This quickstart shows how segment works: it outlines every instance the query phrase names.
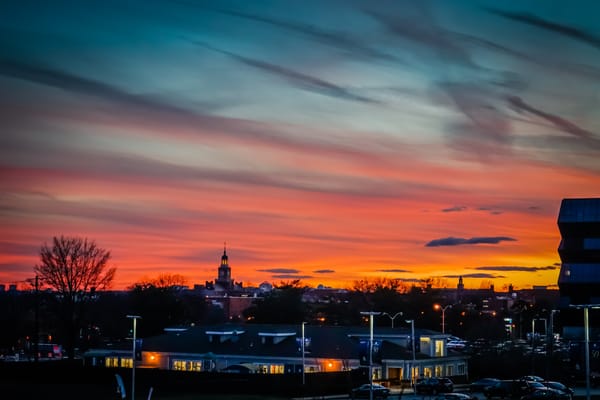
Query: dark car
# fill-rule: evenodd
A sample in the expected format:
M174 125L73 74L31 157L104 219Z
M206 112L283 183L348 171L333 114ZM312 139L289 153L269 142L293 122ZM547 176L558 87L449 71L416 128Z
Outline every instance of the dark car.
M521 400L570 400L572 395L565 393L561 392L561 391L549 388L541 388L535 390L528 394L521 397Z
M543 382L544 380L543 378L538 376L532 375L526 375L520 378L520 379L525 381L536 382Z
M351 398L370 398L371 384L364 384L356 388L352 389L351 394ZM390 394L390 389L386 387L379 384L372 384L373 398L387 398Z
M572 389L560 382L552 381L546 381L542 382L542 384L547 387L552 389L557 390L562 393L564 393L568 395L569 399L572 399L574 393L573 389Z
M473 382L469 385L469 391L472 393L479 392L483 392L483 390L487 387L495 384L500 381L499 379L495 378L483 378Z
M545 388L545 386L538 382L519 380L502 380L483 389L483 392L486 398L490 399L495 397L504 398L520 398L520 397L531 393L535 390Z
M435 400L478 400L476 396L465 393L458 393L454 392L452 393L446 393L437 395L434 399Z
M430 394L435 395L439 393L446 393L453 392L454 386L453 382L448 378L444 378L432 377L430 378L425 378L417 379L415 386L415 390L416 394Z

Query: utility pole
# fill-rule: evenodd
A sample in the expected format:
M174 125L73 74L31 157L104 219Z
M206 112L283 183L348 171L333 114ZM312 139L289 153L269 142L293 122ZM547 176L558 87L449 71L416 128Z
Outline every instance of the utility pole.
M372 358L373 352L373 331L374 327L373 324L374 320L374 316L382 314L379 312L369 311L371 312L361 312L361 315L368 315L369 317L370 332L369 349L369 381L370 385L369 392L369 400L373 400L373 370L372 372L373 362Z
M39 360L39 278L36 273L35 280L35 292L34 296L35 306L35 312L34 331L35 329L33 340L34 338L34 348L33 346L34 354L34 361L37 363Z
M130 399L135 400L135 377L136 355L136 335L137 319L141 319L141 316L135 315L127 315L127 318L133 319L133 333L132 356L132 390L131 388L132 395Z

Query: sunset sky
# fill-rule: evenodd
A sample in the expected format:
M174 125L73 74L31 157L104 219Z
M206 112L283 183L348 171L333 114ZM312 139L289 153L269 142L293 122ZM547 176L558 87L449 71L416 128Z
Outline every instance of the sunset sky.
M189 285L215 279L225 241L234 279L247 285L301 279L304 284L350 287L355 279L400 278L410 284L432 277L454 288L460 275L470 289L493 283L497 290L556 284L559 270L557 215L562 198L600 197L600 1L339 1L199 1L47 1L3 0L0 15L0 284L19 283L32 276L41 245L60 235L88 237L110 252L118 273L113 287L120 290L143 278L171 272L185 276Z

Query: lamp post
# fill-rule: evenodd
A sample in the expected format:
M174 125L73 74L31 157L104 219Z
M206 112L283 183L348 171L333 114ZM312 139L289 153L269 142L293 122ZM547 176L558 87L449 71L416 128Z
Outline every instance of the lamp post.
M135 400L135 375L136 353L136 335L137 323L137 319L141 319L141 316L135 315L127 315L127 318L129 318L133 320L133 333L132 356L132 387L131 391L132 395L132 400Z
M600 304L586 304L584 305L571 305L569 306L579 309L583 309L584 315L584 332L585 350L584 348L585 356L585 362L586 384L586 400L590 400L591 397L590 392L590 373L589 338L589 309L600 309Z
M442 312L442 333L445 334L445 313L446 309L451 308L453 307L451 306L453 305L449 304L445 306L441 306L440 304L434 304L434 309L437 310L441 310Z
M369 345L369 381L370 385L369 390L369 399L372 400L373 398L373 382L372 363L373 341L373 326L374 316L382 314L379 312L370 311L368 312L361 312L361 315L368 315L369 317L370 334Z
M304 387L305 383L305 326L306 322L302 322L302 330L301 328L302 334L302 341L301 345L302 357L302 384Z
M394 319L399 316L403 315L403 313L402 312L398 312L395 314L393 316L386 312L385 312L381 314L384 315L388 316L391 320L391 328L394 328Z
M412 320L405 320L406 322L411 324L411 335L412 355L412 363L410 372L411 386L413 383L413 374L412 372L415 367L416 356L415 351L415 334L414 323L414 319L410 319Z

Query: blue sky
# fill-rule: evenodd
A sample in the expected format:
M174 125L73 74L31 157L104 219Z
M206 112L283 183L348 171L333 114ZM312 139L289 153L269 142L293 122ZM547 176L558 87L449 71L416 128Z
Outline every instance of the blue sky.
M41 244L60 234L88 236L112 251L119 287L145 276L168 272L185 274L191 283L214 278L223 242L228 241L234 278L253 283L299 278L310 284L342 285L357 279L386 277L413 282L434 277L444 286L465 275L467 285L555 285L558 273L556 216L562 197L597 197L600 184L600 120L598 113L600 70L600 5L593 1L554 2L550 1L182 1L75 2L5 1L0 18L0 179L0 268L0 281L18 282L30 277Z

